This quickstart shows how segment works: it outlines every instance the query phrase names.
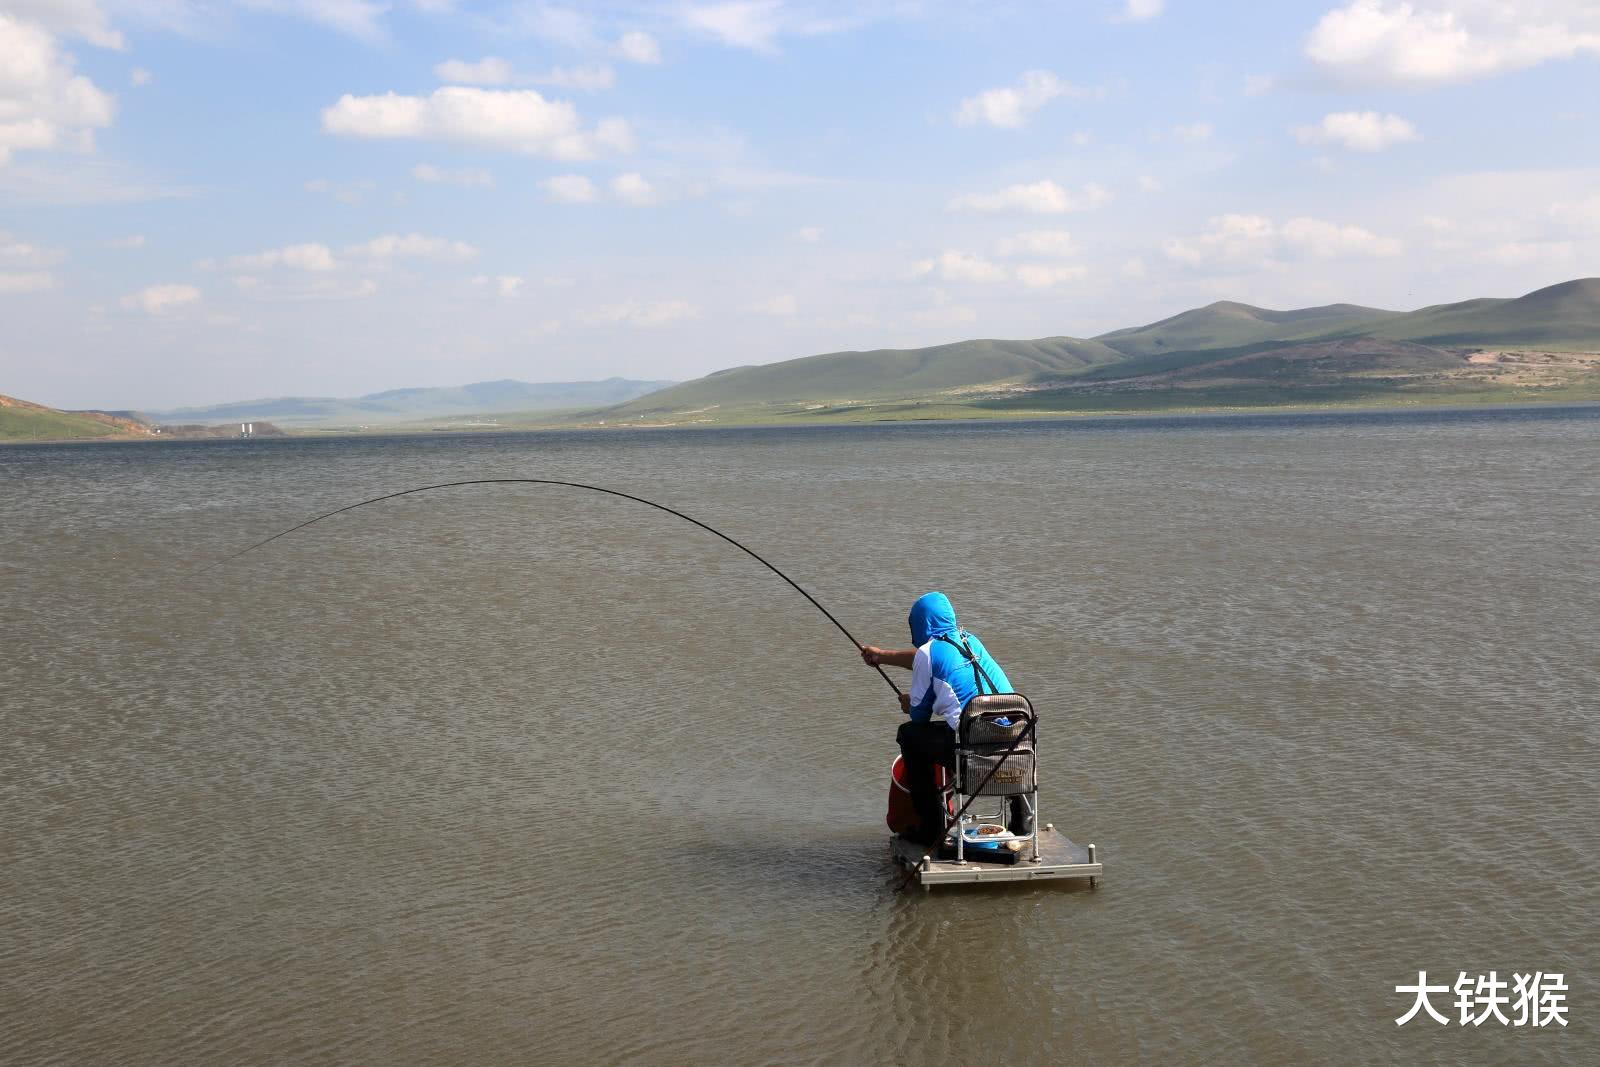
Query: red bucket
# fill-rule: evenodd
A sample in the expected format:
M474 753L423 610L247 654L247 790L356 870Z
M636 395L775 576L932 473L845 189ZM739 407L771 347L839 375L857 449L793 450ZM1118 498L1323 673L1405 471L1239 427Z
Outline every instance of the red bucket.
M918 826L918 819L913 806L903 757L897 756L892 766L886 821L890 830L895 833L906 832ZM943 766L936 765L934 771L936 784L946 793L946 809L953 814L953 804L949 794L947 773Z

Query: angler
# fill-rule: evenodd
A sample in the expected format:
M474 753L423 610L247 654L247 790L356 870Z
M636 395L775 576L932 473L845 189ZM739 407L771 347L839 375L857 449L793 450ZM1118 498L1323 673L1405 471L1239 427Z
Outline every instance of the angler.
M914 648L894 651L863 645L862 658L870 666L891 665L912 671L911 692L900 695L901 708L910 718L896 732L918 822L902 831L902 836L921 845L938 845L945 830L935 767L956 771L956 741L963 710L976 695L1015 693L1008 677L977 636L959 627L953 606L944 593L935 591L923 595L911 606L908 622ZM1019 838L1031 834L1031 820L1024 797L1015 794L1010 800L1009 832Z
M914 648L890 650L864 644L859 648L863 661L881 671L885 664L912 671L911 691L899 695L901 709L909 718L896 733L902 755L893 766L888 819L893 859L907 870L901 888L915 880L928 890L935 884L1046 879L1086 879L1093 887L1102 871L1095 845L1079 846L1038 817L1039 784L1036 749L1038 717L1030 700L1014 689L1009 678L978 637L960 627L948 597L937 591L925 594L912 605L908 618ZM991 797L992 810L968 814L976 802Z

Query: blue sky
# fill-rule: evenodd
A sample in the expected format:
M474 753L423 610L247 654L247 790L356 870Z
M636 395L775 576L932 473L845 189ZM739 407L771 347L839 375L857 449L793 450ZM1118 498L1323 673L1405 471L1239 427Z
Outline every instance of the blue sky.
M1600 269L1600 3L1589 0L1334 0L1266 5L1143 0L1050 4L753 0L555 5L434 0L0 0L0 392L65 407L154 408L284 394L339 395L490 379L688 378L724 367L842 349L914 346L973 337L1088 336L1224 298L1283 308L1344 300L1399 309L1483 295L1514 295Z

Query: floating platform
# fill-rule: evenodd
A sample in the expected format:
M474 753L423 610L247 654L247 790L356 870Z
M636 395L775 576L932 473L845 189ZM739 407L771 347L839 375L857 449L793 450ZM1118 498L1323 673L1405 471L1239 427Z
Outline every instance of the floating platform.
M1033 863L1031 846L1025 842L1021 856L1012 864L982 862L969 858L962 864L952 858L940 859L934 849L897 837L891 838L891 851L895 862L915 874L915 879L926 889L945 884L1087 879L1093 887L1103 872L1093 844L1080 847L1047 823L1039 833L1039 861Z

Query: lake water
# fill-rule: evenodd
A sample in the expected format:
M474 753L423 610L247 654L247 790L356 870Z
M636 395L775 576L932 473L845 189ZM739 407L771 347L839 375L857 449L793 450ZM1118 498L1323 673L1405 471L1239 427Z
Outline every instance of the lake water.
M1600 1060L1600 567L1600 408L1483 412L110 445L0 448L0 1061L7 1063L474 1063L1589 1062ZM596 482L676 506L744 541L795 577L866 642L903 645L910 600L938 587L1040 708L1044 815L1107 863L1101 884L899 893L882 822L898 707L836 629L780 580L702 530L626 501L548 487L477 487L412 496L340 516L195 578L194 568L325 509L432 481L521 476ZM1459 973L1564 972L1570 989L1567 1027L1395 1025L1419 970L1451 984Z

